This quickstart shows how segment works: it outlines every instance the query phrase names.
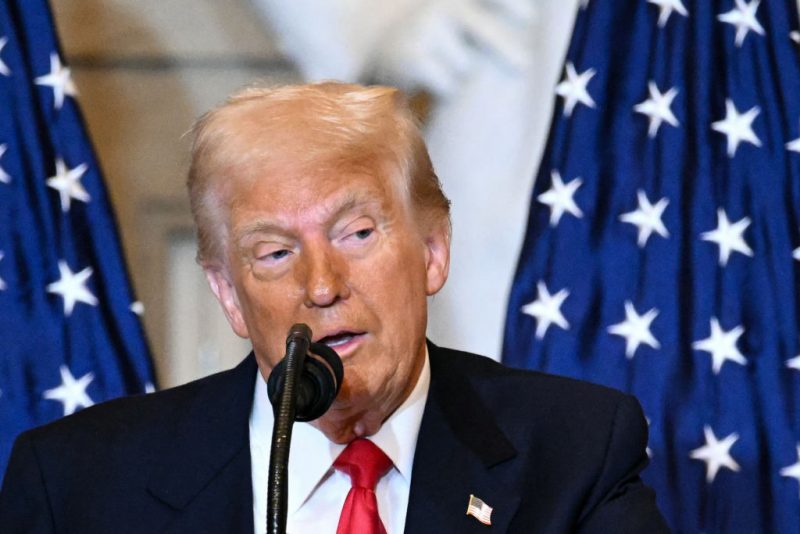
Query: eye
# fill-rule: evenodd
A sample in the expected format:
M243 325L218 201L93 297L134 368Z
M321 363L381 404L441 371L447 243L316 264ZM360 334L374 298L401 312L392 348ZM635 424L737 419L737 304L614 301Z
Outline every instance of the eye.
M350 221L340 229L335 229L336 240L341 246L354 248L360 250L374 242L379 234L377 225L371 217L365 216L361 216Z
M267 255L266 254L266 258L273 260L278 260L282 259L286 257L290 254L290 251L285 249L281 249L273 252Z
M267 264L272 264L280 262L292 254L292 249L283 247L279 244L273 243L259 243L254 248L252 252L253 258L259 262Z
M366 239L373 234L374 230L374 228L364 228L353 233L353 234L357 239L364 240Z

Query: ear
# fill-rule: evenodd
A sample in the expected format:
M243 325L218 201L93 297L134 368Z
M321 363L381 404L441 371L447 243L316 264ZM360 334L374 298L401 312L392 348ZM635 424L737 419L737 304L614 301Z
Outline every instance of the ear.
M427 273L426 290L428 296L434 295L442 288L447 279L449 271L450 255L450 228L449 221L446 220L433 225L432 229L428 234L425 241L426 251L426 269Z
M204 271L208 282L211 289L221 306L226 317L234 332L240 337L245 338L249 338L249 334L247 326L244 319L235 289L225 273L220 268L205 268Z

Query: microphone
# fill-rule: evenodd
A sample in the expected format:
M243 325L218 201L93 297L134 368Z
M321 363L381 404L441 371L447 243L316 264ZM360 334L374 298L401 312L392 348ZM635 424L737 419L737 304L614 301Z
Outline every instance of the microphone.
M304 349L307 353L295 385L296 404L295 409L295 420L303 422L311 421L323 415L331 406L339 392L343 378L343 366L340 358L333 349L322 343L311 343L311 330L304 324L296 324L290 329L287 339L287 356L274 367L268 379L268 396L275 410L278 407L284 387L287 364L290 349L296 346L298 353Z
M323 344L311 342L312 336L310 328L304 324L294 324L289 331L286 342L286 356L273 368L268 380L268 393L275 415L270 456L268 487L267 534L285 534L287 517L288 463L293 424L295 420L308 421L318 418L330 407L339 391L343 376L343 368L341 360L334 350Z

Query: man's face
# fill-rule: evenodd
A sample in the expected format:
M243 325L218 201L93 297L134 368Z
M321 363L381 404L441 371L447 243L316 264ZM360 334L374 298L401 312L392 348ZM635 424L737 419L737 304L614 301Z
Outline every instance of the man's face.
M412 390L425 359L426 297L438 291L446 279L449 260L449 240L443 224L432 230L424 230L415 222L412 208L395 183L376 172L330 170L298 171L287 165L280 172L254 171L234 181L227 195L227 267L207 272L209 280L236 334L251 339L261 372L265 378L284 355L286 334L293 323L307 323L313 331L313 340L329 344L342 358L345 374L342 390L332 408L315 424L333 441L345 443L360 435L372 435Z

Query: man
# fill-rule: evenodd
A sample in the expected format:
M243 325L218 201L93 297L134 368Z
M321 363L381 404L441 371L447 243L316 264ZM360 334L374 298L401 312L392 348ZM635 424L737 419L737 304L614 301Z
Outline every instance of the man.
M242 91L197 124L188 186L198 231L200 264L235 333L252 341L253 354L235 369L172 390L107 403L23 435L17 440L0 499L0 531L14 532L264 532L268 451L272 422L264 382L284 354L285 335L294 322L309 324L315 339L334 348L342 358L346 376L333 408L317 421L295 426L289 470L289 532L411 532L665 532L652 492L638 478L646 462L647 431L638 403L630 397L598 386L503 367L489 359L437 347L425 341L427 299L444 285L449 270L449 209L409 108L394 89L328 83ZM368 484L358 479L370 471Z

